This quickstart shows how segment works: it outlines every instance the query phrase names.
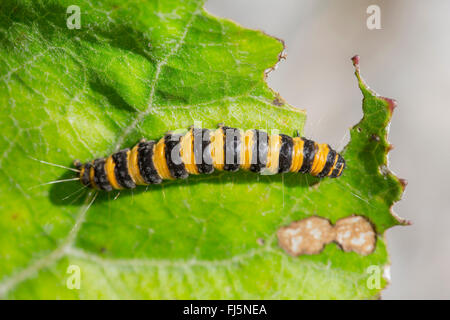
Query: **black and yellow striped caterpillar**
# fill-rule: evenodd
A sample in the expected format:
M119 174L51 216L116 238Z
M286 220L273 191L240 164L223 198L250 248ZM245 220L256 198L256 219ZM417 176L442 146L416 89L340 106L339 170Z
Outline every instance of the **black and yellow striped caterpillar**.
M266 131L256 130L243 131L235 128L221 126L215 130L191 127L185 134L173 133L168 133L157 142L143 140L131 149L125 149L117 152L106 158L102 158L83 164L75 159L74 164L79 171L79 178L83 185L96 189L108 191L115 189L130 189L140 185L158 184L165 180L182 179L186 178L191 174L210 174L215 170L236 171L241 169L263 174L271 174L291 172L309 173L314 176L335 178L341 175L345 166L345 159L327 144L318 144L313 141L300 137L292 137L282 134L268 135Z

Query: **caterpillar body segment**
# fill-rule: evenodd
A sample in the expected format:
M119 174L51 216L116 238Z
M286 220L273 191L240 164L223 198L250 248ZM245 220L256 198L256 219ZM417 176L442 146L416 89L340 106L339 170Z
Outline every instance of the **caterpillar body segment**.
M322 178L326 177L335 178L341 175L345 167L345 159L327 144L320 144L302 137L292 137L282 134L270 135L266 132L257 129L244 131L239 129L222 126L215 130L199 128L192 128L184 134L174 133L168 133L158 141L147 141L143 140L131 149L120 150L106 158L100 158L84 164L75 161L81 183L92 188L107 191L134 188L138 185L160 184L163 180L186 179L189 175L210 174L215 170L236 171L240 169L262 174L273 174L291 172L307 173Z

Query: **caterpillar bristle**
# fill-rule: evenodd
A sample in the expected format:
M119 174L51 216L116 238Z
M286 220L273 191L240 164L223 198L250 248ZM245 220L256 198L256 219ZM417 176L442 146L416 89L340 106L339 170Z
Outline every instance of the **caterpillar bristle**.
M88 187L86 186L82 186L82 187L75 191L71 193L67 196L61 199L63 201L68 199L76 194L77 194L86 189Z
M27 156L31 159L38 162L52 166L61 168L72 171L79 173L80 171L80 170L57 164L48 162L43 160L37 159L30 156ZM81 163L80 164L81 166Z
M81 179L78 177L74 178L66 179L59 180L56 180L44 183L30 187L29 189L33 189L38 187L47 185L60 183L72 181L77 181Z

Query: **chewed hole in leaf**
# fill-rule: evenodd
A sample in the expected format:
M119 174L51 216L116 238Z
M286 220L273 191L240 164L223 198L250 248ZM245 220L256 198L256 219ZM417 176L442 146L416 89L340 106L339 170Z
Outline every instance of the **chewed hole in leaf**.
M297 256L303 254L316 254L322 251L324 245L334 240L335 236L333 227L327 219L316 217L311 217L298 221L292 222L289 226L280 228L277 233L279 244L285 251L294 256Z
M337 221L334 228L335 234L335 240L345 252L353 251L362 255L367 255L373 252L375 248L376 238L376 233L371 223L365 217L359 216L352 217L344 218Z

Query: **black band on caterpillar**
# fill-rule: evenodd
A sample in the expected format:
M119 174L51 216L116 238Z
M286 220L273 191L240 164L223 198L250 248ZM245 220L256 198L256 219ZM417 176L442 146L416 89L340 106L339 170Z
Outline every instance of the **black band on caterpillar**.
M167 163L171 176L177 179L184 179L188 177L188 173L187 172L184 164L181 160L180 151L181 146L180 144L180 140L182 136L181 134L168 134L164 137L165 145L165 155Z
M107 191L111 191L112 187L107 177L105 169L105 159L101 158L103 159L98 159L94 160L93 166L94 168L94 182L96 186L98 186L99 189Z
M136 187L136 185L132 179L129 173L128 168L128 155L129 149L125 149L120 151L119 151L112 155L115 164L114 173L118 183L121 187L130 189Z
M332 172L330 176L330 178L336 178L340 176L345 168L346 165L345 162L344 158L340 155L338 155L338 159L336 163L335 168Z
M328 176L335 162L336 155L336 151L335 151L328 145L329 150L324 168L322 170L317 176L317 177L322 178Z
M314 141L306 139L307 138L301 138L304 142L303 155L303 162L302 166L299 171L301 173L309 173L311 170L315 155L317 151L317 147Z
M292 163L292 161L293 139L289 136L282 134L281 135L281 143L279 157L279 162L278 173L282 173L287 172L289 171Z
M224 136L224 158L225 162L224 165L224 170L233 172L238 170L240 166L240 157L241 141L240 132L238 129L227 127L222 127L223 132Z
M210 148L211 140L210 142L211 131L208 129L203 129L193 128L194 138L194 152L195 162L199 173L209 174L214 171L213 163L211 155Z
M255 148L253 148L252 159L250 169L250 171L254 172L259 173L265 168L267 163L268 145L268 136L267 132L259 130L254 130L254 144Z
M87 163L81 168L83 168L80 173L80 179L82 184L86 186L89 186L90 184L90 178L89 176L91 165L92 167L91 163Z
M156 143L153 141L140 142L138 148L138 165L140 173L143 178L147 184L158 184L162 182L162 178L158 174L154 165L153 160L153 150Z

